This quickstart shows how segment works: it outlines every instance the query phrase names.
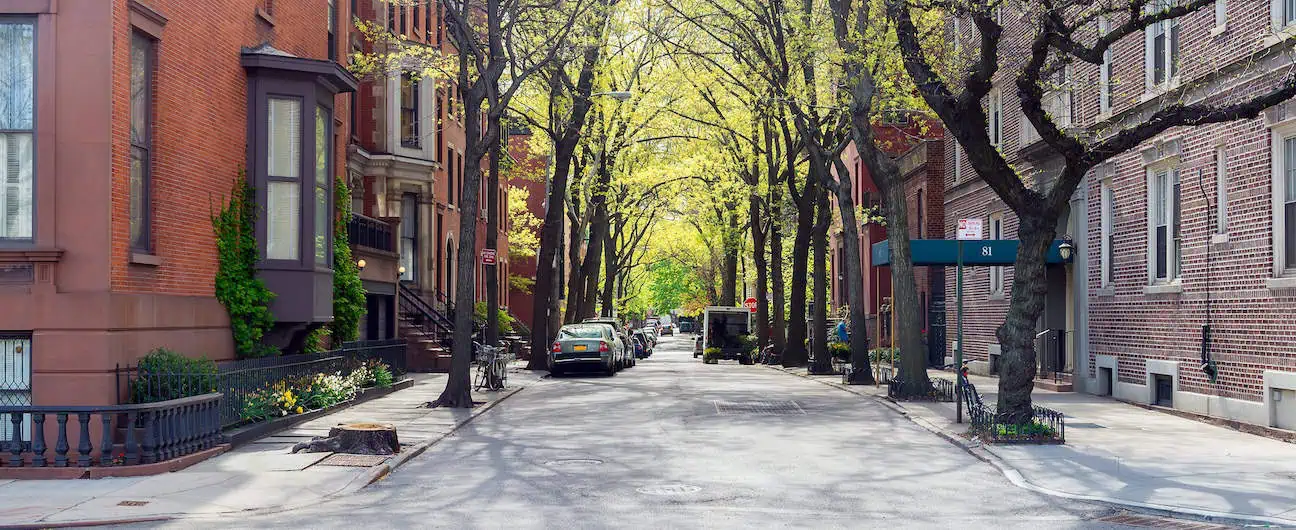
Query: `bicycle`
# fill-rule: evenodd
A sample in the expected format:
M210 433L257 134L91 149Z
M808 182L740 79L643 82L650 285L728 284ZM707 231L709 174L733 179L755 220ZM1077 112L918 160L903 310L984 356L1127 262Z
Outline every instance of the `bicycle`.
M502 390L507 386L508 364L511 360L511 356L500 347L487 346L474 343L477 354L476 359L478 366L476 376L475 389Z

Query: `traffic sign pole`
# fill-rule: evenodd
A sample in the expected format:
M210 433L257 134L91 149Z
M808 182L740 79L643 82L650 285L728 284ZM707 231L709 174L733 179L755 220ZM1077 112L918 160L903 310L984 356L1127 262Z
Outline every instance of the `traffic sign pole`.
M958 242L958 249L956 277L956 291L957 323L955 357L956 381L955 391L956 403L956 423L963 423L962 378L963 318L963 297L962 293L963 275L963 242L961 238Z

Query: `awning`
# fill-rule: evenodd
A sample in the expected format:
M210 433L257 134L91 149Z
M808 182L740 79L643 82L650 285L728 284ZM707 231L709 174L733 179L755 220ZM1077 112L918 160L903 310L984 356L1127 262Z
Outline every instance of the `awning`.
M1010 266L1014 264L1019 242L1015 240L963 240L963 265L968 266ZM910 241L913 266L957 266L958 248L958 240L915 239ZM888 266L892 260L888 240L873 244L871 251L873 266ZM1054 240L1046 256L1046 264L1063 264L1058 248L1063 240Z

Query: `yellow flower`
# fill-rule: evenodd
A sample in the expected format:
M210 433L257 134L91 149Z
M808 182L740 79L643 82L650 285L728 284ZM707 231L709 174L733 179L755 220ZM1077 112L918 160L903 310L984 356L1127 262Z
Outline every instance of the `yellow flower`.
M299 406L295 408L297 414L302 414L304 411L303 407Z

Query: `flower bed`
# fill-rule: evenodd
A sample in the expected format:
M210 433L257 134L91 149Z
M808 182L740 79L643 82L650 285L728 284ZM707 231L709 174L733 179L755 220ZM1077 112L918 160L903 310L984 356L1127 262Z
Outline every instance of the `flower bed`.
M240 418L247 422L255 422L322 409L353 399L360 390L367 388L386 388L392 385L394 378L390 367L381 361L371 360L356 366L347 374L340 371L329 374L322 373L279 380L247 396L240 411Z

